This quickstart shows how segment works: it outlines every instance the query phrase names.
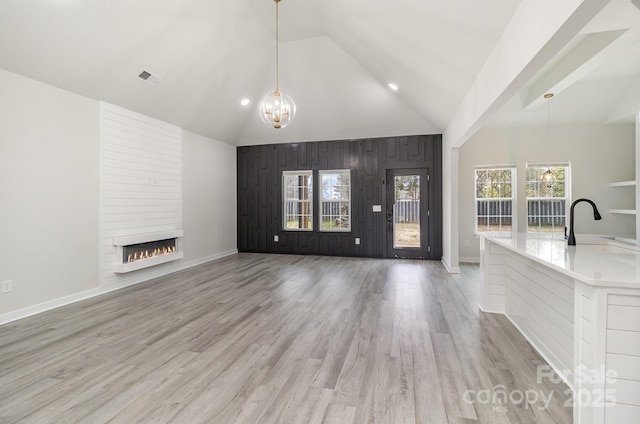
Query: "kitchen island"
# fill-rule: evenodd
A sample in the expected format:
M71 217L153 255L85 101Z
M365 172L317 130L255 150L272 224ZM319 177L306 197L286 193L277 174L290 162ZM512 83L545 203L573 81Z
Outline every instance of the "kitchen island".
M577 246L568 246L564 240L541 238L531 234L518 233L507 237L481 235L481 282L480 309L485 312L505 314L518 329L574 391L574 423L640 423L640 250L635 246L621 244L605 238L577 236Z

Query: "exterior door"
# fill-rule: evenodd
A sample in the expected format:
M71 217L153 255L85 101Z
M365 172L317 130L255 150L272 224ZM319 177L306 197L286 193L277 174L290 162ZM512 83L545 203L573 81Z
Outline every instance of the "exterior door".
M386 203L387 233L387 258L429 258L430 247L428 243L429 218L428 203L428 169L387 169L387 199Z

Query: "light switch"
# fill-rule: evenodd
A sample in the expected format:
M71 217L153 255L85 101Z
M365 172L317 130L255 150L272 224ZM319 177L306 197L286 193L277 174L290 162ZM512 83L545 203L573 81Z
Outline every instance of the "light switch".
M381 212L382 210L381 205L373 205L373 212Z

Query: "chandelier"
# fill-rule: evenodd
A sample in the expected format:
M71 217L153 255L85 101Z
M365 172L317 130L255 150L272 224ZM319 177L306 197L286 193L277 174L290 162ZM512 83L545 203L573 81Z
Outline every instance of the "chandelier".
M279 22L278 7L280 0L274 0L275 4L276 27L275 60L276 65L275 70L276 82L275 91L267 93L263 99L260 106L260 115L262 120L268 125L276 129L284 128L293 121L296 111L296 106L294 102L290 97L279 90Z

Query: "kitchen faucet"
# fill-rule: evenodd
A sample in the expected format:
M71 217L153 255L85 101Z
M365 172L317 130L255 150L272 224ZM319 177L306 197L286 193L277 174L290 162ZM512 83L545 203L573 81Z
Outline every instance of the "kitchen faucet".
M568 238L568 246L575 246L576 244L575 236L574 231L574 208L578 203L582 202L586 202L590 203L593 209L594 213L594 220L601 220L602 218L595 204L591 199L581 198L576 200L571 204L570 211L570 230Z

